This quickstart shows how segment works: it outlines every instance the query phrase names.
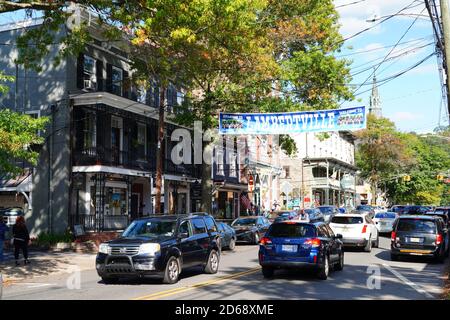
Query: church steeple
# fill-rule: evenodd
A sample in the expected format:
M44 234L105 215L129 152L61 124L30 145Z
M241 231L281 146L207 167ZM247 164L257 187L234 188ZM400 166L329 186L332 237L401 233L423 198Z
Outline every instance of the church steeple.
M374 74L372 88L372 92L370 97L369 114L373 114L377 117L382 117L381 99L380 98L378 90L376 76L374 71Z

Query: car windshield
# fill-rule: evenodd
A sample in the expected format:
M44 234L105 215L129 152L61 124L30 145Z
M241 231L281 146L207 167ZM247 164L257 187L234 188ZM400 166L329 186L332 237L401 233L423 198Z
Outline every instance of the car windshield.
M133 238L142 237L146 237L173 236L175 233L176 225L176 221L170 220L150 219L152 220L141 220L135 221L126 229L122 235L122 237Z
M371 208L373 207L364 205L360 205L356 207L356 210L366 211L370 211L373 209Z
M430 220L416 219L401 219L398 224L397 229L397 231L406 232L412 232L427 233L434 234L436 231L436 227L435 222Z
M254 218L241 218L243 219L238 219L233 222L232 225L233 226L251 226L256 225L256 219Z
M383 212L381 213L377 213L375 216L375 218L382 219L394 219L396 218L396 214L395 213L387 212Z
M324 214L332 214L333 212L333 208L331 207L318 207L319 210Z
M313 226L305 224L295 224L281 223L279 224L273 224L270 228L267 235L270 237L292 238L309 237L315 237L315 229Z
M348 217L336 216L332 218L331 223L340 224L362 224L363 222L363 218L361 217Z

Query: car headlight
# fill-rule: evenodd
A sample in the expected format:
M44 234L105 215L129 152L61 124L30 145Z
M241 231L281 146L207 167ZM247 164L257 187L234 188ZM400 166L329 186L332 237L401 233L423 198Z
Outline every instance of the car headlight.
M156 243L148 243L144 244L141 244L139 248L139 254L145 254L154 255L158 252L160 251L160 244Z
M108 254L110 253L110 249L111 250L109 245L107 244L100 244L99 249L99 253Z

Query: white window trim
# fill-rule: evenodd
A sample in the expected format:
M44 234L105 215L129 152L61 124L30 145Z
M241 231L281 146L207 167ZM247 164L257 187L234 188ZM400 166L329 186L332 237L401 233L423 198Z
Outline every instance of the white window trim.
M90 80L94 85L94 89L95 89L97 84L96 71L97 73L96 66L96 59L91 56L84 54L83 73L89 75L89 79L86 80ZM89 59L93 60L93 68L92 72L87 72L85 68L85 62L88 58ZM88 89L84 86L84 82L83 84L83 88L86 89ZM83 78L84 80L84 77Z

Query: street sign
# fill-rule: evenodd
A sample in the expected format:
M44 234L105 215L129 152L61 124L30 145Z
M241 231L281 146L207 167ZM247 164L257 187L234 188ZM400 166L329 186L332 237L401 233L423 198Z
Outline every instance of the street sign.
M248 181L248 190L249 192L253 192L254 190L254 179L252 175L250 175Z

